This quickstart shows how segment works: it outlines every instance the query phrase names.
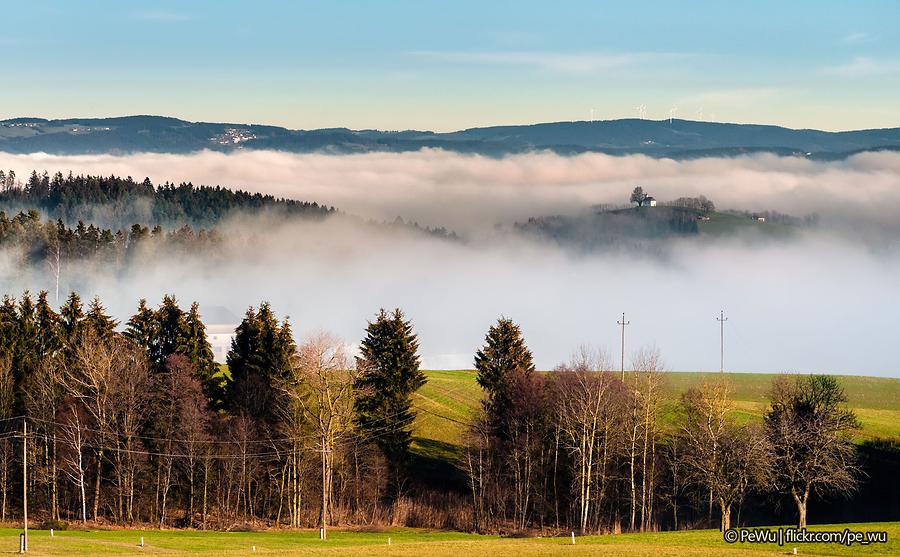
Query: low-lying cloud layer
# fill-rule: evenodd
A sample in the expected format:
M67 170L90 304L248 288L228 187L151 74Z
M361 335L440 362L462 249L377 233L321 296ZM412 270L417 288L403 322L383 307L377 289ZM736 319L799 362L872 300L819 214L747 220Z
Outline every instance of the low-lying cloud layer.
M825 371L899 375L895 315L900 314L900 292L896 286L900 262L900 154L870 153L831 163L771 156L685 161L591 154L574 157L536 154L495 159L433 151L342 156L251 152L229 154L97 156L0 155L0 166L25 177L32 169L81 173L130 175L138 179L216 184L324 203L375 220L399 217L430 225L446 225L470 238L460 244L397 230L383 231L346 218L319 223L236 219L223 229L237 239L254 235L264 241L232 243L224 257L196 257L131 270L121 277L95 273L80 287L86 296L99 293L120 318L126 319L142 296L156 302L167 291L205 305L223 305L237 313L265 298L280 314L290 314L299 333L329 329L353 343L361 337L365 323L379 307L401 307L413 318L427 367L467 367L488 326L501 314L520 322L540 367L551 368L582 341L604 346L616 354L620 334L615 322L624 310L631 321L626 338L629 349L655 343L672 370L717 369L719 356L717 313L723 307L729 316L726 332L726 368L750 371ZM742 238L703 241L688 239L666 241L664 259L620 252L581 254L494 230L495 226L538 215L579 212L594 204L624 203L635 184L662 200L704 193L721 208L776 211L797 215L820 214L820 226L784 240L763 242ZM47 288L46 276L38 270L15 272L0 253L0 291Z
M512 156L498 159L430 150L410 153L377 153L357 155L295 154L255 151L228 154L207 152L191 155L141 154L122 157L108 155L62 156L40 154L14 155L0 153L0 168L13 168L22 176L36 168L40 169L149 177L156 183L190 181L196 184L217 184L330 204L353 213L376 218L416 218L424 224L445 225L460 229L492 226L496 222L576 210L595 203L624 203L635 184L661 199L703 194L714 199L719 207L752 210L772 209L800 216L815 212L830 220L900 229L900 154L887 152L864 153L839 162L816 162L802 158L768 155L734 158L709 158L685 161L638 156L616 157L596 153L569 157L546 153Z

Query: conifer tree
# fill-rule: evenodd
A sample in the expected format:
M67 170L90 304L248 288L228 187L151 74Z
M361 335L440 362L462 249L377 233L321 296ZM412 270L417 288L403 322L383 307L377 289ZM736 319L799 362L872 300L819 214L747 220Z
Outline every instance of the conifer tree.
M25 291L18 306L18 313L15 349L13 353L13 377L17 387L22 385L27 377L35 370L38 364L38 357L39 349L37 345L37 339L35 319L35 307L29 292Z
M218 372L218 366L215 361L214 353L206 335L206 328L201 318L198 305L195 301L184 319L183 337L179 343L179 352L187 356L193 365L196 374L203 387L208 399L214 402L221 396L218 389L219 385L215 383L215 378ZM285 322L283 329L288 327Z
M487 421L494 433L502 439L507 439L512 433L511 426L520 412L529 410L520 407L522 402L522 389L527 387L534 369L532 354L526 345L520 329L512 320L502 317L490 328L485 338L485 346L476 352L475 363L478 384L486 391L487 397L483 403Z
M168 357L179 352L186 333L185 313L179 306L176 299L173 295L165 295L159 308L156 312L156 337L151 345L150 359L158 371L163 368Z
M77 341L84 318L84 313L82 303L80 297L77 293L71 292L65 304L60 308L61 326L61 338L68 353L73 351Z
M35 324L40 358L50 357L60 349L60 317L53 309L48 302L48 293L45 291L40 291L35 313Z
M146 299L140 299L137 312L130 318L126 325L125 336L143 348L149 355L156 340L158 326L155 312L147 305Z
M3 302L0 306L0 352L7 354L12 354L15 348L18 331L18 320L16 304L14 299L9 296L4 296Z
M501 392L507 378L508 374L515 372L530 373L534 371L533 357L526 345L520 329L513 321L507 318L500 317L496 325L491 326L485 338L485 346L476 352L474 365L477 371L477 383L492 397Z
M88 310L84 317L84 325L91 328L94 334L103 340L110 340L115 332L118 322L107 314L99 296L95 296L89 305Z
M374 322L368 323L367 334L360 345L361 356L357 359L358 377L354 385L356 393L355 409L355 421L364 433L373 437L388 461L393 482L399 487L401 474L408 458L409 446L411 442L411 427L416 415L412 408L412 394L426 383L426 376L419 370L418 341L410 323L398 308L390 315L382 309Z
M260 305L258 313L251 307L236 330L231 347L226 359L230 373L226 386L227 405L233 413L268 419L273 417L275 390L273 383L275 379L287 377L296 348L287 317L281 325L275 317L269 304L265 302Z

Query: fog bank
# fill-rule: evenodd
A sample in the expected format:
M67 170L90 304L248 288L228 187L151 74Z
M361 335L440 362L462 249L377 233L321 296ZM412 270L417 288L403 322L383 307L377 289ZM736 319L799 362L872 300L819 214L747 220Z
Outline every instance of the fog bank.
M737 371L819 371L898 376L900 352L893 316L900 313L900 255L895 247L900 219L900 154L868 153L835 164L769 156L677 162L641 157L526 155L496 159L424 150L417 153L340 156L250 152L231 154L96 156L0 155L0 168L12 168L23 178L33 169L128 175L139 178L225 185L324 203L366 217L389 219L398 216L425 224L450 226L469 236L467 242L451 242L402 230L381 230L350 219L334 218L322 223L236 218L221 227L234 240L223 254L179 258L130 269L121 276L68 268L67 285L79 288L85 298L98 293L120 319L127 319L142 296L157 304L163 293L173 292L184 302L224 306L239 315L250 305L268 299L280 315L289 314L299 335L325 328L354 343L363 336L365 323L381 307L401 307L415 323L426 367L467 368L488 327L502 314L519 322L540 368L549 368L564 360L579 343L590 342L618 355L619 331L615 322L624 310L632 324L627 328L627 351L649 344L658 345L669 368L677 370L719 369L719 330L715 318L721 308L727 310L726 368ZM597 203L622 203L637 183L660 200L704 193L721 208L780 211L800 216L814 212L822 215L822 226L776 242L737 237L711 241L689 238L664 241L664 258L619 252L579 254L554 245L493 231L495 225L532 216L579 211ZM7 254L0 254L0 291L49 288L48 275L40 269L17 270ZM878 248L863 240L878 235Z
M838 162L817 162L797 157L779 157L771 155L679 161L634 155L622 157L587 153L572 157L541 153L495 158L430 150L409 153L377 153L354 155L299 154L247 150L230 154L207 152L188 155L161 154L61 156L41 154L15 155L0 153L0 168L14 169L23 180L32 169L150 178L154 183L191 181L195 184L221 185L328 204L359 215L387 220L399 216L420 220L421 224L449 226L460 230L488 228L498 221L520 220L530 216L566 212L596 204L623 204L636 184L660 200L703 194L713 199L720 209L763 210L770 209L799 216L817 212L830 223L900 231L900 153L883 152L863 153Z

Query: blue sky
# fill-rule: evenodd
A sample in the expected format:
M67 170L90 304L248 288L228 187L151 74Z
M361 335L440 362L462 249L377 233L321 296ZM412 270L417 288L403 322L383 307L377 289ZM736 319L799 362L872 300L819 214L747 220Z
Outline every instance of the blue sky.
M0 118L28 115L49 117L163 114L194 120L267 123L297 128L330 127L449 130L474 126L588 119L592 108L597 119L637 116L636 106L644 104L648 118L661 119L676 105L678 117L834 129L900 126L900 1L751 1L607 2L406 1L232 2L225 1L163 2L0 0L3 18L0 49L5 85L0 90Z

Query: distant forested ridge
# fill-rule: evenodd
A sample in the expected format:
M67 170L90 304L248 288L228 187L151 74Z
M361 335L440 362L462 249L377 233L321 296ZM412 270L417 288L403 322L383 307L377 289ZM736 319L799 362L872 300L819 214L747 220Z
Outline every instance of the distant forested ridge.
M196 227L210 227L237 211L250 212L273 211L286 215L310 218L322 218L337 212L334 208L312 202L294 200L216 186L196 186L189 182L177 184L167 182L157 187L147 177L139 182L130 177L79 175L57 173L52 176L34 171L23 184L13 173L0 171L0 208L8 212L36 208L51 218L74 224L80 220L99 223L116 228L124 228L138 222L153 226L175 227L185 225Z
M40 118L18 118L0 121L0 151L14 153L93 154L101 153L120 154L143 152L166 153L187 153L205 151L269 150L300 153L322 152L329 153L403 152L434 148L460 153L500 156L537 151L550 151L564 155L594 152L622 155L636 153L682 159L767 153L824 160L840 159L861 151L900 150L900 128L875 129L837 132L763 125L725 123L668 119L659 121L633 118L601 121L574 121L474 128L448 132L361 130L342 128L299 130L257 124L192 122L160 116L127 116L110 118L83 118L52 120Z

